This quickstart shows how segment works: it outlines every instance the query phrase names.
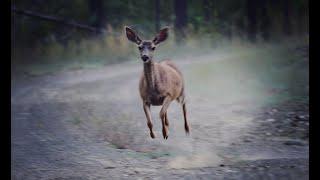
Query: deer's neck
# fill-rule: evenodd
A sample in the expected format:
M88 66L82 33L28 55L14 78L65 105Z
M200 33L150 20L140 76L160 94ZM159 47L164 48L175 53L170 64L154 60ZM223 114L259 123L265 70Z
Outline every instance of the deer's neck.
M144 63L144 75L146 79L147 86L149 90L153 90L155 87L155 70L154 65L155 67L153 60L149 61L148 63Z

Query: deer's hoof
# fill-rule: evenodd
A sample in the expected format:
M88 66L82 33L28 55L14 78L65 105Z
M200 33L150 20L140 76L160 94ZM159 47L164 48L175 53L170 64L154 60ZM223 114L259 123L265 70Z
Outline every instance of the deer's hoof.
M189 126L185 126L185 131L186 135L189 135L190 133Z
M150 135L153 140L155 137L154 133L152 132L150 132Z
M163 137L164 139L168 139L168 131L165 129L163 129Z
M163 135L164 139L168 139L168 135Z

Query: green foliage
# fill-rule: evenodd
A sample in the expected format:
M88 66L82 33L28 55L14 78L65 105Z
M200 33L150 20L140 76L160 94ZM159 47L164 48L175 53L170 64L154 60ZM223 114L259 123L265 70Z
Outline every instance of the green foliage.
M214 97L209 97L222 104L227 103L235 104L242 102L246 99L248 102L253 103L255 107L267 105L263 103L277 103L292 100L305 100L305 97L308 97L308 89L305 84L308 84L308 63L305 59L301 58L301 54L294 49L300 42L289 41L278 44L256 44L253 46L249 44L241 45L230 45L227 47L222 47L216 50L215 56L201 56L202 59L209 59L206 63L195 64L187 69L186 76L189 92L197 94L207 94ZM198 88L204 84L208 85L206 89ZM233 91L237 88L237 92Z
M104 65L109 63L118 62L129 59L130 56L138 56L134 45L127 42L123 29L124 25L129 25L138 31L142 38L149 39L153 37L155 33L155 1L145 0L138 1L132 0L123 0L119 1L111 0L109 1L102 1L102 8L104 16L104 27L107 32L106 34L95 34L56 23L40 20L30 17L19 15L12 13L12 37L14 53L11 61L18 62L44 64L49 63L58 64L61 62L68 64L77 64L80 69L82 63L91 62ZM174 1L170 0L160 0L160 26L171 26L170 37L166 45L163 45L163 52L160 56L164 57L168 54L184 54L185 48L189 48L193 52L209 51L226 43L236 43L240 44L246 40L247 32L247 0L242 0L236 1L232 0L220 1L216 0L212 1L208 0L206 5L203 1L195 1L187 0L187 14L188 24L184 29L186 33L185 43L178 46L175 45L174 20L175 22L174 9ZM64 18L70 20L89 25L96 21L98 17L93 13L88 4L91 0L79 0L67 1L63 0L49 1L39 1L15 0L11 3L19 8L45 14ZM283 30L284 16L282 3L272 0L266 0L267 16L270 22L269 29L271 35L271 39L278 40L283 37ZM308 1L298 0L290 1L291 12L292 30L297 35L308 33ZM259 15L258 20L258 37L263 29L263 25ZM208 9L210 20L206 19L204 11Z

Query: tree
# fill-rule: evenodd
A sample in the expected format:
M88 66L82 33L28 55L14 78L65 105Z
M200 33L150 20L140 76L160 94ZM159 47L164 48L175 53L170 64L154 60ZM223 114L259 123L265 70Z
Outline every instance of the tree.
M289 0L283 0L283 5L282 3L283 7L284 18L283 27L284 33L287 35L291 35L291 22L290 15L291 17L290 9L290 5Z
M103 30L101 29L96 28L88 26L88 25L76 22L74 20L70 20L59 17L48 15L43 14L27 10L16 9L15 7L12 7L11 11L21 15L32 17L50 22L58 23L62 25L65 25L76 28L93 32L103 32Z
M255 42L256 38L257 30L257 4L256 0L247 0L247 21L248 19L247 34L248 38L251 42Z
M91 16L91 23L94 27L99 28L103 28L103 27L106 23L106 16L104 12L107 12L102 8L104 8L102 0L88 0L88 3Z
M187 1L185 0L175 0L174 2L175 20L175 33L176 41L177 43L181 43L184 38L186 37L185 30L187 23Z
M208 0L202 0L203 7L204 19L205 23L209 23L211 21L212 5L212 1Z
M260 25L262 33L262 36L264 40L268 40L270 35L269 33L270 29L270 23L269 18L267 12L267 0L261 0L261 25Z
M155 29L157 33L160 29L160 0L155 0Z

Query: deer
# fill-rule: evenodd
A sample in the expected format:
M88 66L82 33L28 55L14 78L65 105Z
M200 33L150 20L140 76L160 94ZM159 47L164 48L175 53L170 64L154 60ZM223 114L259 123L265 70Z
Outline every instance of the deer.
M167 111L171 102L176 101L181 105L183 113L184 119L184 128L187 136L190 133L189 126L187 120L186 100L184 82L183 76L181 72L174 63L170 60L164 60L160 62L156 62L153 58L154 52L158 45L167 39L168 35L169 27L165 27L161 29L155 37L151 40L143 40L139 37L135 31L127 26L125 26L125 32L128 40L136 44L139 50L140 56L143 63L143 72L141 75L139 82L139 91L141 99L143 104L143 108L147 121L147 125L150 131L150 135L153 140L156 137L153 131L153 127L151 115L150 106L162 106L160 112L160 117L162 124L162 133L164 139L168 139L168 134L169 122L167 114Z

